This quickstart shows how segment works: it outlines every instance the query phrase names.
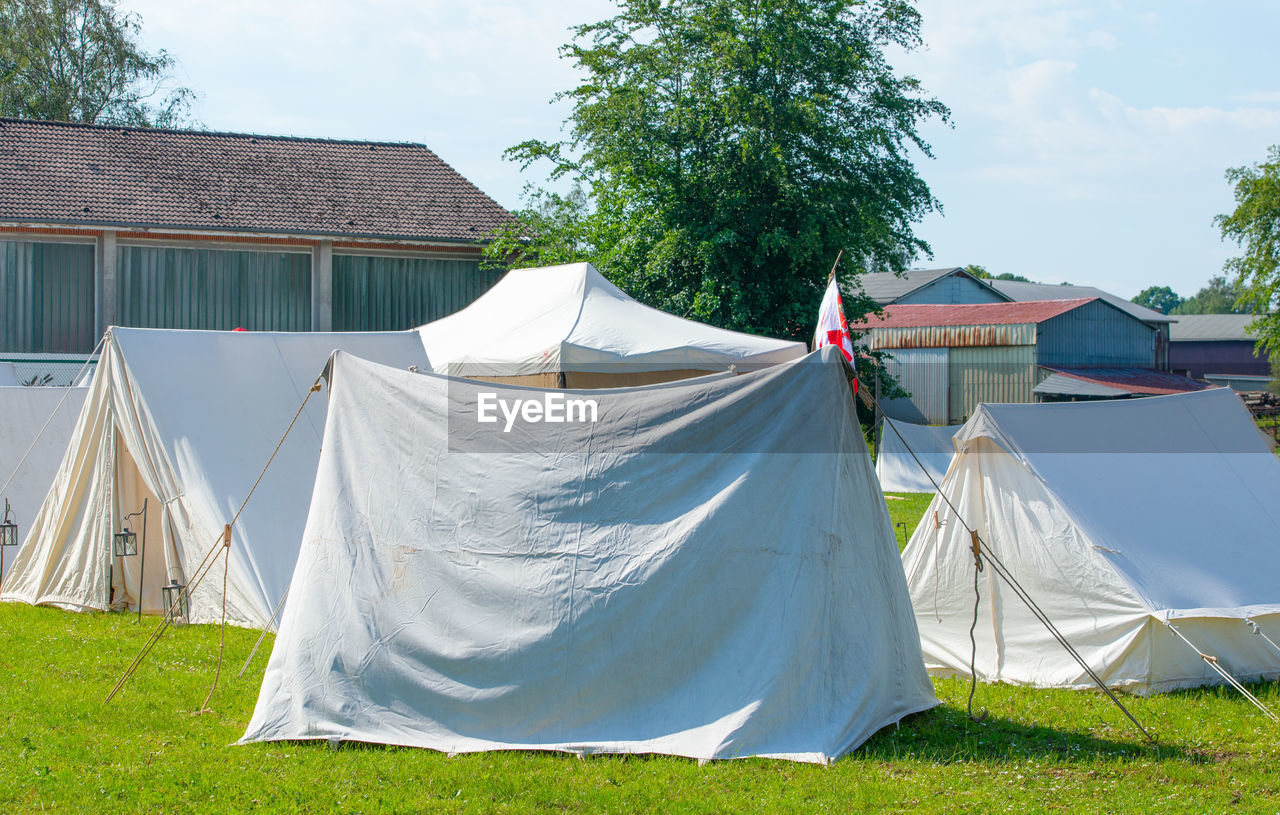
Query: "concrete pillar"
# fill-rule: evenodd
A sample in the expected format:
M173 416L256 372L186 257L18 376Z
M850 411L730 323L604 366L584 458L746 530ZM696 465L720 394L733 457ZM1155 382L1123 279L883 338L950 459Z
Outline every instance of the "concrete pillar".
M333 330L332 247L332 241L319 241L312 250L311 301L311 331L328 332Z
M117 312L118 268L117 233L113 230L104 230L95 245L95 267L96 275L95 298L95 311L97 332L100 337L109 326L118 324L119 316Z

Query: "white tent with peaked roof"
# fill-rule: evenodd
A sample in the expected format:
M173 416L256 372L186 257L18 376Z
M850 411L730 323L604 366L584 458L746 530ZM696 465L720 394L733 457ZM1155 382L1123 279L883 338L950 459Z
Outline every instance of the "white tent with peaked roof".
M969 633L974 613L974 561L966 524L973 528L1106 684L1145 693L1222 681L1196 650L1215 657L1223 668L1240 679L1280 676L1280 513L1280 460L1265 447L1248 412L1229 388L1124 401L1030 405L982 404L956 435L957 455L930 507L902 555L927 663L934 672L968 674L971 652ZM981 679L1045 687L1089 687L1092 681L989 567L979 575L980 600L975 671Z
M225 332L113 328L105 341L98 368L52 487L5 582L2 600L88 609L142 605L147 612L163 610L161 586L169 580L186 583L246 498L334 348L345 349L399 367L427 364L415 332L325 334L321 333ZM311 398L234 527L225 600L229 623L266 628L293 572L313 483L326 407L324 395ZM113 557L110 544L125 515L140 510L147 501L145 553L132 557ZM191 620L209 622L222 618L222 565L192 595ZM132 527L142 536L141 518Z
M885 492L933 492L942 481L956 450L952 440L959 426L933 426L916 424L885 417L880 433L880 441L876 459L876 473Z
M242 742L329 738L467 752L508 749L671 754L703 759L765 756L822 763L852 750L880 728L937 703L925 672L893 534L854 413L846 364L833 346L797 362L746 374L625 389L578 391L544 390L406 373L337 353L330 367L331 402L306 532L255 712ZM483 421L481 403L488 398L531 400L542 407L510 427ZM541 421L552 405L589 399L595 406L569 421Z
M668 381L733 369L742 372L798 358L807 352L804 344L720 329L659 311L637 302L602 276L590 263L513 270L467 308L419 328L432 370L439 373L549 387L613 387Z

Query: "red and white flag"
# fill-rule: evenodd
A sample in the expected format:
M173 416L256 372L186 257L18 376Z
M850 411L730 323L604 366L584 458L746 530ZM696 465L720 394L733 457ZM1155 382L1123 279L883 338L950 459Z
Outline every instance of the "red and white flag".
M821 303L813 348L816 350L826 345L833 345L840 349L848 362L853 363L853 344L846 319L844 315L842 301L836 281L833 276L828 286Z

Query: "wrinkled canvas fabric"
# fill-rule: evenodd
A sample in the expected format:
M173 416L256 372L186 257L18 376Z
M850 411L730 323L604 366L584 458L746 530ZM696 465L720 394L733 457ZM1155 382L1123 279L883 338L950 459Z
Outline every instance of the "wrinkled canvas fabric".
M1113 402L1036 405L982 405L955 436L959 452L943 484L943 493L1004 563L1088 663L1108 684L1146 693L1222 681L1218 674L1164 625L1169 620L1195 645L1239 678L1280 677L1280 652L1255 633L1249 621L1280 642L1280 546L1280 462L1259 440L1252 419L1229 388L1196 393ZM935 498L903 555L927 664L937 673L969 673L974 561L966 528L941 498ZM1093 682L989 568L980 577L981 604L976 671L982 679L1046 687L1090 687Z
M853 411L844 365L833 348L802 361L743 376L628 389L550 393L597 400L595 422L477 422L481 396L545 402L549 392L405 373L339 354L331 364L331 403L311 510L281 627L244 741L329 738L424 747L450 752L510 749L672 754L702 759L766 756L821 763L851 750L881 727L936 704L924 667L894 539Z
M167 580L189 581L249 492L334 349L347 348L391 365L425 365L425 356L415 332L323 333L229 332L113 328L104 347L97 370L54 482L5 585L2 599L80 609L107 609L109 574L117 604L152 612L164 610L161 587ZM228 565L226 601L228 623L267 628L292 574L318 460L327 400L319 394L311 398L235 526ZM145 557L114 558L110 543L125 515L139 510L148 501ZM223 567L220 562L191 598L191 619L199 623L222 620Z

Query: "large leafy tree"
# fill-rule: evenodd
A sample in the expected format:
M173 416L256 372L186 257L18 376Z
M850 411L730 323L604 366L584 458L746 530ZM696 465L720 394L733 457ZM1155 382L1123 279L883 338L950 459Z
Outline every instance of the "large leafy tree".
M575 40L561 50L585 75L580 85L559 95L573 103L565 142L528 141L507 152L524 165L549 160L552 179L571 179L585 192L585 206L535 193L529 211L542 229L522 259L528 265L544 262L542 247L572 248L637 297L664 310L734 329L798 338L811 336L821 293L838 250L845 253L839 272L851 319L874 305L853 293L852 281L860 271L899 271L929 249L911 227L938 204L912 164L912 153L931 154L918 129L930 117L948 118L948 108L926 96L917 80L894 72L885 52L920 45L920 15L908 0L619 0L619 13L610 19L574 28ZM571 224L570 240L550 239L544 230L558 223Z
M19 118L140 126L171 126L187 124L193 91L172 85L173 57L163 50L153 54L143 50L137 41L141 25L139 16L118 11L113 0L0 0L0 115Z
M1240 293L1239 288L1224 276L1213 276L1206 286L1171 309L1170 313L1176 315L1249 313L1248 308L1239 302Z
M1280 355L1280 144L1269 148L1267 160L1257 164L1229 169L1225 176L1234 186L1236 208L1231 214L1218 216L1216 220L1223 238L1235 241L1244 251L1243 255L1226 261L1226 271L1234 274L1238 293L1237 304L1242 312L1259 315L1252 327L1258 332L1259 348L1264 348L1273 355Z
M1150 286L1143 290L1131 300L1134 303L1164 314L1168 314L1185 301L1168 286Z

